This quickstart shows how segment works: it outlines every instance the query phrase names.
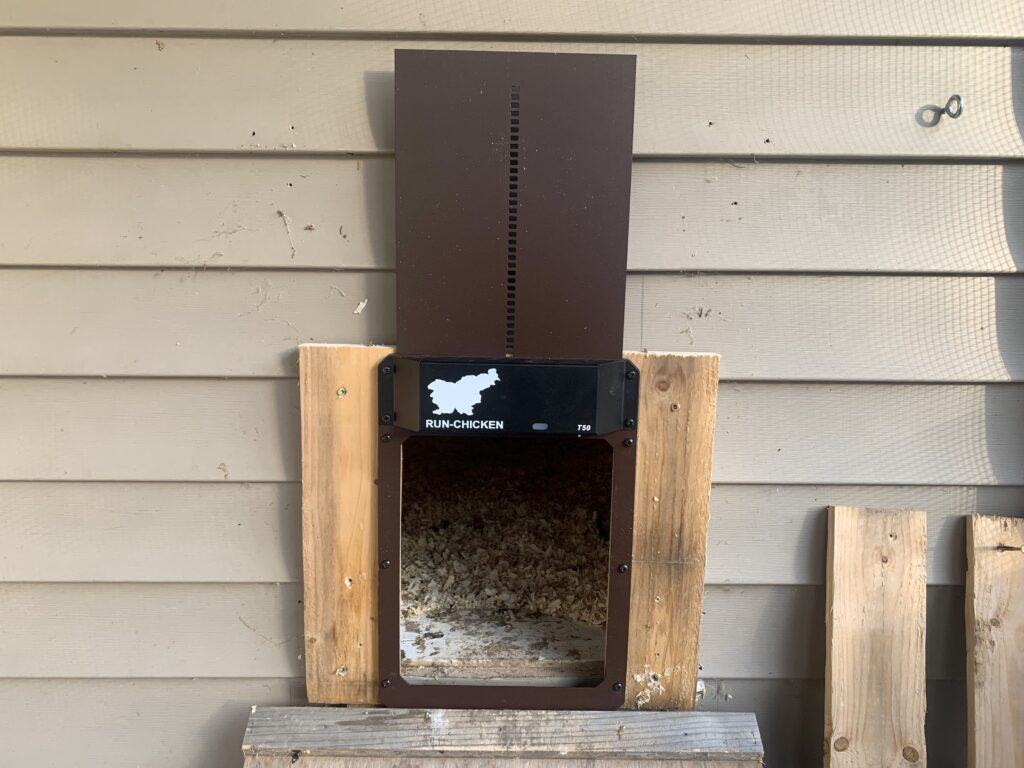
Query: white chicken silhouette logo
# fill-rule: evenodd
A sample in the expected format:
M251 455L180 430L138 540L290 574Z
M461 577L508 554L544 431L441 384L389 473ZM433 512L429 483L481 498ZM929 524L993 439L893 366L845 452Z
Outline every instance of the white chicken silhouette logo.
M431 398L435 406L434 414L447 414L458 413L468 416L472 415L474 407L481 402L483 392L493 386L500 380L496 368L490 368L484 373L462 376L459 380L452 382L441 379L434 380L428 386Z

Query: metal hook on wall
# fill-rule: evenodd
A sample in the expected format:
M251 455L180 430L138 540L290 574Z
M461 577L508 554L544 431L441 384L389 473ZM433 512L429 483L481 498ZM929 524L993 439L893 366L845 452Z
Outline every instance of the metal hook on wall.
M931 104L926 105L919 108L915 117L917 123L923 127L935 127L940 121L943 116L947 116L951 119L957 119L963 114L963 98L958 94L952 94L943 107L937 105Z
M958 94L953 94L947 101L942 113L953 119L957 119L963 112L963 102L961 96Z

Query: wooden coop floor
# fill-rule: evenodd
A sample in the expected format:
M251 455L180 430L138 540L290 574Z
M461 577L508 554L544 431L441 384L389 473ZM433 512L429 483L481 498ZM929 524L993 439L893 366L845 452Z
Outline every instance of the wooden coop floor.
M438 619L427 617L404 620L401 641L403 657L402 676L411 682L442 682L464 683L479 679L493 685L507 680L512 685L527 679L538 685L590 685L598 682L603 674L604 627L571 621L547 618L503 620L491 614L470 613L463 616Z

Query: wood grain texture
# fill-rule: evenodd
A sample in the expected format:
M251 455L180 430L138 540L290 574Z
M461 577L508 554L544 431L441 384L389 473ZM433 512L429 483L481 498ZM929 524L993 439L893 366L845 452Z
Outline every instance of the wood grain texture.
M625 707L660 709L689 709L694 707L708 531L708 516L719 358L714 355L684 356L654 353L630 353L626 356L639 368L641 387L638 421L632 581Z
M722 383L718 395L714 479L724 483L819 484L1024 485L1024 437L1016 426L1024 415L1024 387L1017 385L907 385ZM298 481L298 389L292 380L124 380L21 378L0 381L0 480L215 481Z
M326 703L379 704L376 615L377 607L377 365L394 349L383 347L304 345L300 347L300 384L302 413L303 557L306 661L306 681L309 701Z
M825 729L825 768L910 764L923 767L927 764L925 741L926 522L924 512L877 510L847 507L829 507L828 564L826 606Z
M471 0L423 5L402 0L348 2L343 8L324 0L307 1L287 11L269 0L248 3L245 8L187 0L165 5L140 4L124 0L97 0L68 4L55 0L8 0L0 13L0 27L28 30L73 29L77 30L238 31L387 34L475 34L657 36L799 36L818 37L999 38L1024 37L1024 17L1019 8L993 0L979 0L966 4L951 0L910 0L897 7L861 0L837 8L808 0L743 0L724 6L711 0L695 0L683 8L667 0L638 0L625 5L614 0L573 0L553 6L534 0L514 0L499 5Z
M680 353L721 353L723 377L736 381L791 381L1024 382L1024 280L1017 276L995 277L655 275L633 275L627 281L624 333L626 346ZM0 375L244 376L277 377L297 375L295 345L313 339L365 343L393 343L395 331L394 275L381 272L199 271L0 269Z
M301 580L301 507L299 483L130 483L108 482L0 482L0 522L6 546L0 565L0 582L213 582L292 583ZM856 506L928 510L928 582L937 585L964 584L964 516L972 514L1015 516L1024 513L1024 487L981 487L766 485L718 484L712 487L705 582L710 585L816 585L825 583L826 504L839 499Z
M512 42L402 40L405 48L488 49L637 54L635 153L642 155L721 156L725 155L1008 158L1024 156L1024 139L1015 110L1014 81L1019 75L1019 56L1009 47L763 45ZM390 151L393 146L393 40L165 39L114 37L13 37L0 48L0 98L9 117L0 127L0 147L5 149L372 153ZM961 94L967 106L962 117L925 128L919 111L947 99L952 92Z
M411 757L324 757L299 755L297 759L287 753L275 756L254 755L245 757L243 768L541 768L548 766L555 768L634 768L638 764L635 759L599 758L576 759L568 758L481 758L439 757L433 758ZM761 760L679 760L658 759L644 763L668 768L744 768L761 765Z
M95 679L5 679L0 679L0 735L5 747L5 759L13 765L68 767L82 765L83 756L102 755L104 768L185 768L241 765L240 747L251 705L303 705L301 679L265 678L144 679L126 680ZM768 760L782 766L812 766L821 762L822 680L752 679L709 679L698 708L710 711L755 712ZM928 733L931 768L961 768L966 764L963 681L929 681ZM54 721L62 724L63 738L51 738Z
M1011 768L1024 764L1024 519L972 516L967 523L967 545L968 575L965 605L967 644L968 750L970 768Z
M392 158L228 157L192 157L8 155L0 157L0 197L8 202L0 211L0 265L147 266L221 268L316 269L390 268L394 266L394 171ZM1024 248L1024 167L1016 165L871 164L672 162L638 161L633 170L628 263L631 270L800 271L1011 273L1020 271ZM292 222L291 240L281 213Z
M301 753L319 757L467 757L559 760L563 758L591 759L608 758L639 760L749 760L759 765L763 751L754 715L738 713L661 712L654 713L505 710L315 708L255 707L250 715L243 744L244 755Z

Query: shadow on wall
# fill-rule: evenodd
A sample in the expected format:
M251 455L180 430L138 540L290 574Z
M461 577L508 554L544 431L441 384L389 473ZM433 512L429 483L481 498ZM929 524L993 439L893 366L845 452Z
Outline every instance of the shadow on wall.
M1024 165L1003 165L1002 183L1002 214L1005 240L1017 272L1024 273ZM996 290L996 315L999 320L1005 315L1009 318L1008 322L998 322L998 342L1008 366L1008 372L1014 381L1024 378L1022 367L1014 362L1024 340L1024 308L1009 295L1002 295ZM1024 137L1024 49L1016 48L1011 51L1011 81L1013 115L1018 132Z
M393 163L370 163L365 166L363 178L368 221L377 222L381 225L370 228L371 246L375 263L393 265L395 248L395 187ZM373 142L377 148L394 147L394 71L369 71L364 74L364 91Z

